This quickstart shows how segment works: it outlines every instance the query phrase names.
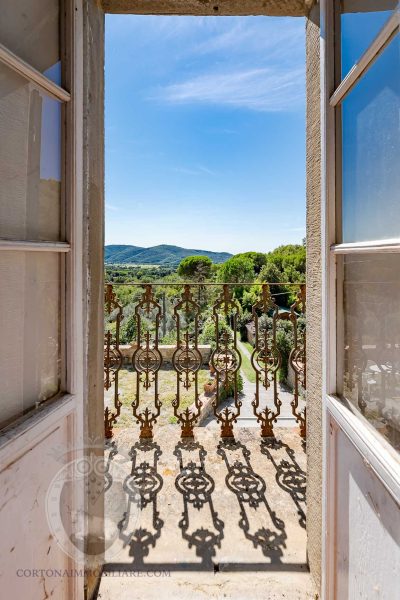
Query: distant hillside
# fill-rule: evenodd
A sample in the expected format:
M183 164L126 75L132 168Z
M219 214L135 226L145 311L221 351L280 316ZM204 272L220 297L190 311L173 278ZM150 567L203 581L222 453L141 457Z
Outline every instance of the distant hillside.
M146 248L128 245L107 245L105 248L105 264L126 264L159 265L178 265L182 259L188 256L199 255L203 255L207 256L215 263L222 263L229 259L232 255L226 252L213 252L204 250L186 249L175 246L167 245L162 245Z

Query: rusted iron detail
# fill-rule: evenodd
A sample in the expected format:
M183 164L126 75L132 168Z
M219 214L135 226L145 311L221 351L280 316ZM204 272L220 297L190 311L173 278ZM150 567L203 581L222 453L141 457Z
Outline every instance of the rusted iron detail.
M214 414L221 425L221 438L234 438L234 424L239 416L242 403L238 397L238 380L241 363L241 357L237 345L237 323L240 307L235 299L229 285L224 284L221 295L213 307L213 318L215 326L215 333L216 347L211 356L211 364L215 370L217 383L216 390L216 398L213 403ZM233 395L233 407L219 408L222 390ZM223 327L229 321L230 329Z
M111 284L107 284L105 290L104 303L105 315L108 319L112 318L112 322L116 324L114 333L109 329L105 330L104 343L104 389L108 390L114 385L114 410L106 407L104 413L105 436L108 440L113 437L113 425L116 423L121 411L122 402L119 399L119 394L118 375L123 363L123 358L119 348L120 340L120 327L123 316L122 307L118 300Z
M176 349L172 358L172 365L176 372L176 395L172 402L175 416L181 426L181 438L190 438L194 436L193 429L200 417L202 404L199 393L198 374L202 364L202 357L198 347L198 336L200 307L198 303L194 301L189 285L185 285L180 301L174 306L173 315L176 325L177 340ZM180 412L181 394L182 388L186 391L193 387L194 402L192 411L189 407Z
M294 380L293 399L291 403L292 412L300 428L300 434L302 438L306 439L306 406L303 410L299 410L299 399L301 390L306 391L306 327L299 327L299 315L306 316L306 285L302 284L297 295L296 301L292 304L289 318L293 326L293 333L294 343L289 357L289 361L294 373Z
M290 403L292 412L300 428L301 438L306 438L306 412L305 403L306 377L306 331L303 317L306 312L306 285L301 283L296 300L288 311L280 311L271 295L273 288L268 284L256 284L262 286L259 299L252 308L254 331L254 347L251 357L251 363L256 375L256 391L252 400L253 413L261 427L262 438L274 438L274 427L281 413L278 375L282 361L277 342L278 325L281 319L291 323L293 334L293 346L289 356L289 365L293 380L293 395ZM221 438L234 438L234 425L241 413L240 386L240 371L242 360L239 350L238 323L241 308L235 297L233 284L213 284L219 287L218 297L212 308L214 339L209 367L213 377L204 387L204 392L215 395L212 405L215 417L221 428ZM166 330L167 319L163 324L165 301L157 300L154 290L156 284L142 284L144 291L135 306L134 314L136 331L132 364L136 379L134 399L132 403L133 415L140 426L140 439L153 439L154 426L160 415L162 403L159 398L160 371L163 367L163 357L159 343ZM177 341L171 361L176 378L176 391L172 403L174 416L181 427L181 438L192 438L201 416L202 402L199 387L199 375L203 360L198 341L202 330L202 311L204 307L197 299L197 288L192 284L183 284L173 308L173 317ZM123 363L120 342L120 334L123 310L112 283L107 284L105 290L104 385L106 391L113 389L106 396L111 399L104 411L105 438L113 438L113 428L122 412L118 381ZM353 367L349 369L348 386L359 387L358 405L364 411L366 404L360 383L365 360L358 344L354 343L345 358ZM182 396L193 396L190 407L184 408Z
M162 316L162 310L160 305L155 299L151 285L146 285L141 300L135 307L135 311L137 338L137 347L132 356L132 366L137 375L136 380L136 393L132 404L133 414L140 427L140 439L153 439L153 427L159 417L162 404L159 399L158 384L158 374L163 362L159 347L160 323ZM153 389L154 411L147 406L144 410L140 411L141 393L142 389L146 391Z
M274 437L273 424L277 422L282 403L279 397L278 388L278 373L282 360L277 345L277 323L279 319L279 308L272 299L269 286L264 283L260 300L253 305L252 309L255 331L255 345L251 357L251 362L256 374L256 388L255 397L252 403L254 414L261 426L261 437L270 438ZM267 406L260 408L263 390L267 391L271 388L273 395L274 408ZM268 317L272 312L272 328L268 328L266 324L262 322L261 317Z

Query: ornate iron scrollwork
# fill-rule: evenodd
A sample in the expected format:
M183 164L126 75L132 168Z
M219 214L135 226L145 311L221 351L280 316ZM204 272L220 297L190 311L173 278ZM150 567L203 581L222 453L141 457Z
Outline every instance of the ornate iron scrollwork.
M113 435L112 429L120 414L122 404L119 399L118 375L123 363L123 358L119 348L120 338L120 325L123 318L122 306L119 303L113 288L112 284L106 284L104 301L105 307L105 314L109 319L115 312L115 318L113 315L113 321L115 324L115 331L113 332L109 329L105 330L104 347L104 389L109 390L114 385L114 410L110 410L107 406L104 412L105 436L109 440Z
M162 365L162 356L159 350L159 335L162 312L160 304L155 299L151 285L146 285L141 300L137 305L135 309L137 336L137 347L132 356L132 362L133 368L137 374L135 399L132 403L133 414L140 426L140 439L153 439L153 425L157 422L162 404L159 399L158 386L158 373ZM154 412L148 406L140 412L140 397L141 387L146 391L153 387L154 391Z
M221 296L213 308L213 317L215 325L216 347L211 356L211 365L215 369L217 382L216 393L216 398L213 403L214 413L221 426L221 438L234 438L233 426L240 414L242 403L238 398L238 380L241 363L241 356L237 348L237 321L240 308L233 296L229 285L224 284ZM233 395L234 406L232 411L228 406L221 410L217 409L221 400L221 389ZM230 330L221 328L222 319L230 319Z
M255 346L251 358L252 365L256 373L256 388L255 397L252 403L254 414L261 425L261 433L262 437L274 437L273 424L277 421L282 403L279 398L278 389L278 371L281 365L281 356L277 346L277 322L279 318L279 312L278 307L272 300L269 286L265 283L262 287L262 295L260 300L253 305L252 312L255 329ZM272 386L275 411L268 406L261 410L260 408L261 394L262 388L266 391ZM272 327L270 330L265 323L262 325L261 317L267 317L272 310Z
M172 402L174 410L174 414L181 426L181 438L187 438L193 437L193 428L196 424L200 416L202 403L199 399L198 373L202 364L202 357L198 347L198 324L200 311L200 307L193 299L189 285L185 285L181 300L175 305L173 315L176 324L177 338L177 347L172 358L172 364L177 374L176 385L177 385L175 398ZM188 406L184 411L179 411L181 399L181 389L182 385L184 390L189 390L192 386L194 389L194 412ZM193 328L192 334L189 331L191 324Z
M306 327L299 327L299 313L305 316L306 312L306 285L302 284L298 293L296 301L292 304L290 314L290 320L293 326L294 345L289 357L289 362L294 372L295 380L294 382L293 399L291 403L292 411L300 428L300 434L302 438L306 438L306 406L301 412L299 409L299 403L300 389L306 390Z

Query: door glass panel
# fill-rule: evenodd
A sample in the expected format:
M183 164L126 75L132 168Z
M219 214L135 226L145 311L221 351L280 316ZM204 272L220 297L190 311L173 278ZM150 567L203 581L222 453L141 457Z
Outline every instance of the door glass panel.
M353 242L373 240L381 240L400 237L400 69L399 36L397 35L342 103L342 138L343 142L342 163L342 242Z
M0 312L2 319L0 342L0 379L2 383L2 389L0 397L0 427L24 414L35 405L57 394L60 388L60 255L52 252L36 252L2 251L0 255Z
M28 82L7 67L0 64L0 182L0 237L11 239L56 241L60 239L61 215L61 147L62 107L61 103L42 94Z
M18 56L57 83L60 83L58 69L52 69L60 60L60 21L59 0L0 0L0 42Z
M366 50L393 13L395 8L398 4L397 0L383 0L376 2L373 8L370 0L344 0L342 3L341 26L341 74L343 79Z
M400 268L400 254L348 255L344 257L344 334L343 361L343 394L397 450L400 450Z

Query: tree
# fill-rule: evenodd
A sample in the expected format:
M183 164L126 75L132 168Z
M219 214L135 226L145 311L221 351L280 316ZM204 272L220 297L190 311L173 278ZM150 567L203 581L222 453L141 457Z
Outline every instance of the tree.
M242 253L234 256L239 257L243 257L252 260L253 264L253 269L256 275L258 275L263 267L267 261L267 254L253 251L249 251L251 252Z
M259 278L260 282L273 283L279 283L283 282L282 279L282 272L273 262L269 262L263 266L262 270L261 270Z
M254 264L251 258L244 256L236 255L226 261L221 267L219 273L219 280L225 283L231 283L252 282L254 279Z
M263 283L282 283L285 281L283 272L272 262L268 262L267 264L262 267L259 277L259 281ZM279 285L272 285L270 288L271 294L275 301L277 305L285 307L289 306L288 294L290 291L285 286Z
M266 263L262 268L259 275L259 282L281 283L286 282L297 283L301 283L305 281L306 262L306 248L302 245L285 245L277 248L266 255ZM275 294L277 305L284 307L288 307L294 302L297 290L297 288L290 286L276 286L271 286L271 292L274 297Z
M245 256L235 255L224 263L220 268L218 275L219 280L224 283L232 283L253 282L255 277L254 268L254 263L252 259ZM238 285L234 287L234 296L241 302L245 288L246 287Z
M271 262L276 265L281 272L283 272L291 267L300 274L305 274L306 268L306 248L302 245L294 245L290 244L288 245L280 246L267 254L267 263Z
M178 267L178 275L183 278L191 279L199 282L204 281L210 277L212 270L213 262L209 257L200 255L194 256L189 256L183 259L180 263Z

